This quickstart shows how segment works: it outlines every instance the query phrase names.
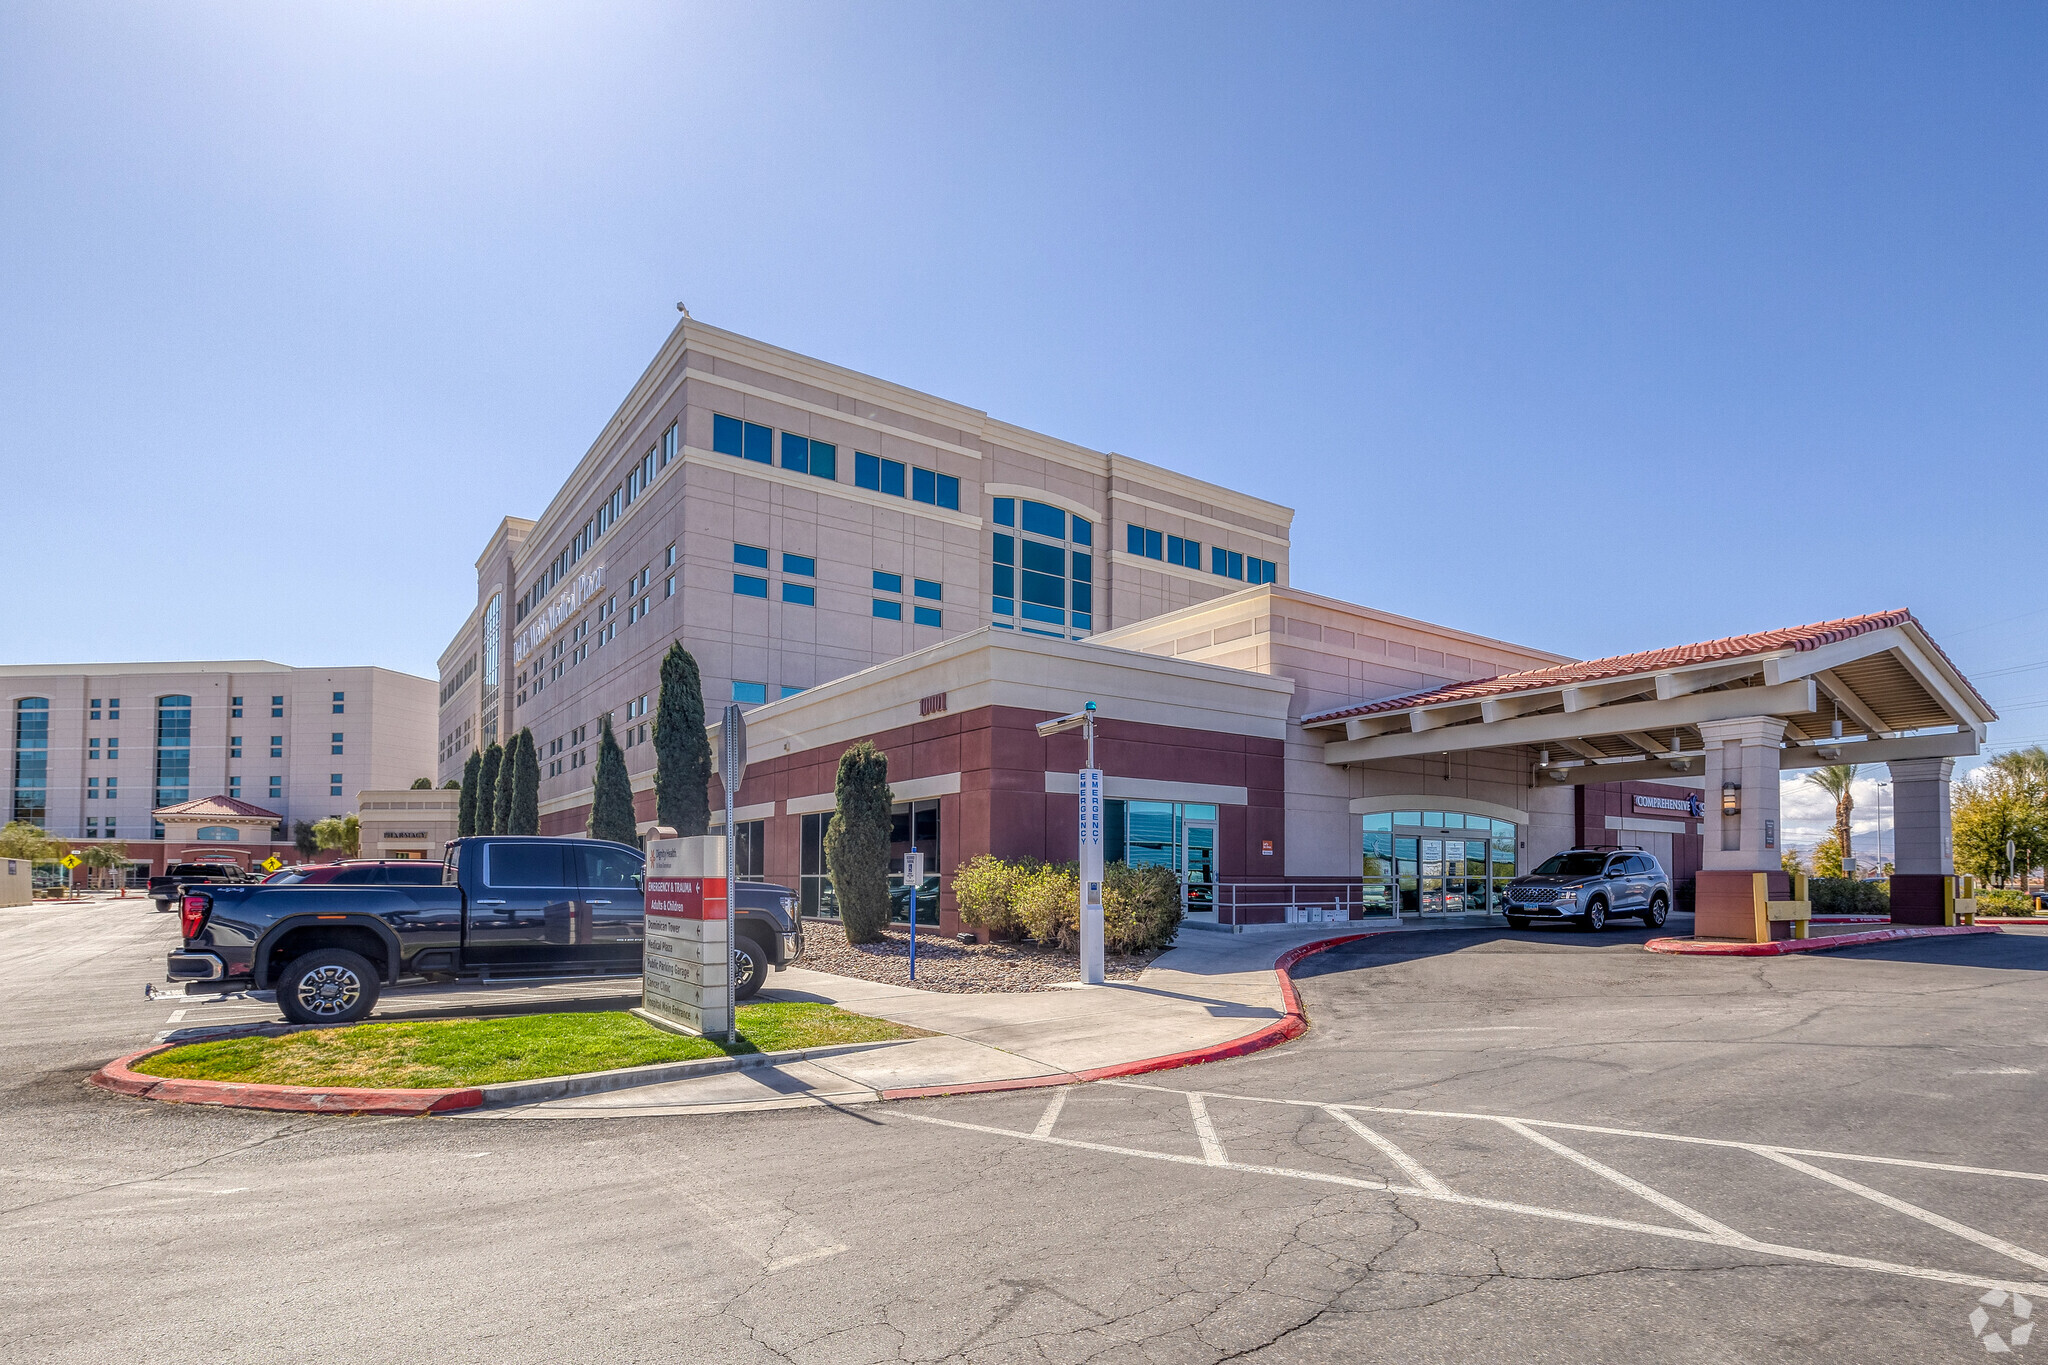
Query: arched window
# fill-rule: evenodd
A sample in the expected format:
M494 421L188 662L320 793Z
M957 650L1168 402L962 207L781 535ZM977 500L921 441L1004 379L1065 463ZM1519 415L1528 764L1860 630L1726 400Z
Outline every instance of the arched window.
M157 698L155 781L154 805L159 808L190 800L191 737L191 698L187 695L167 695Z
M44 825L47 814L47 766L49 723L49 702L47 698L31 697L16 701L14 720L14 767L12 820Z
M239 831L236 827L226 826L201 826L195 831L194 838L199 841L218 842L238 842L240 838Z

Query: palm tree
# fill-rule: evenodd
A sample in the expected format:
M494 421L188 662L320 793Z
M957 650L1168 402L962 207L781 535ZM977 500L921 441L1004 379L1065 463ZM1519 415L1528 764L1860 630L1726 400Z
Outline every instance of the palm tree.
M1852 785L1857 773L1857 766L1852 764L1839 764L1821 768L1808 774L1806 780L1829 794L1835 801L1834 834L1839 852L1846 866L1851 854L1850 819L1853 808Z

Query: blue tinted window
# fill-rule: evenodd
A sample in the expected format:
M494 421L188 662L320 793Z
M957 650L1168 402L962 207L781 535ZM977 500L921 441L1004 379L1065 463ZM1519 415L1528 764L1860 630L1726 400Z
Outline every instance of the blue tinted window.
M1086 583L1092 581L1092 556L1086 553L1074 552L1071 557L1072 563L1072 576L1077 582Z
M815 558L784 553L782 557L782 573L810 577L815 576Z
M921 626L942 627L942 613L939 609L917 606L914 610L914 623Z
M1014 615L1014 602L1010 596L994 596L992 609L995 615Z
M763 463L772 463L773 432L770 428L747 422L744 427L743 455L746 459Z
M1023 606L1022 613L1025 618L1054 624L1065 624L1065 614L1059 610L1026 602Z
M1239 552L1231 552L1229 556L1228 575L1235 580L1244 578L1243 555Z
M1015 526L1014 498L995 498L993 502L993 520L997 525Z
M1022 575L1022 596L1025 602L1051 607L1064 607L1066 581L1063 577L1026 571Z
M904 465L899 461L881 460L880 465L880 491L888 495L900 497L905 496Z
M1014 564L1014 540L1012 536L996 533L993 537L993 553L994 561L999 564Z
M1026 499L1023 503L1023 530L1063 541L1066 537L1066 515L1058 508Z
M1092 587L1089 583L1077 581L1072 586L1072 607L1077 615L1092 611Z
M1065 553L1061 548L1034 541L1027 540L1022 543L1023 566L1026 570L1062 576L1066 573Z
M902 606L901 602L876 599L872 601L872 615L877 618L901 621L902 617Z
M1218 575L1226 575L1228 564L1228 552L1221 547L1212 547L1211 554L1211 572Z
M781 698L786 698L797 695L807 689L785 684L780 687L780 694Z
M1144 528L1134 524L1127 524L1127 553L1136 556L1142 556L1144 552L1145 536Z
M1092 545L1092 522L1075 515L1072 519L1071 539L1074 543L1082 545Z
M960 505L959 496L959 481L957 477L940 474L937 478L937 506L957 511Z
M768 596L766 580L755 576L736 574L733 577L733 590L735 594L764 598Z
M809 443L806 438L789 432L783 432L781 440L781 464L785 468L801 472L809 472Z
M733 550L733 562L754 567L768 568L769 554L766 548L735 543Z
M880 460L872 454L855 451L855 486L880 491Z
M901 593L902 589L902 578L900 574L874 571L872 578L873 590L882 592Z
M713 415L713 448L716 452L736 456L742 455L742 424L737 418L721 415Z
M1163 536L1161 532L1154 530L1146 530L1145 535L1145 556L1154 559L1163 559Z
M993 566L992 590L997 596L1004 597L1014 596L1014 578L1015 570L1006 563Z
M942 600L942 585L936 581L916 579L912 582L915 597L933 600Z
M1078 610L1073 613L1072 622L1073 627L1078 630L1092 630L1092 615Z
M761 704L766 702L766 685L760 682L736 681L732 683L732 701L743 704Z
M784 582L781 586L781 597L784 602L798 605L815 606L815 590L812 586Z
M813 440L809 442L810 474L828 480L836 480L836 445Z
M936 504L936 476L934 471L914 466L912 470L911 496L913 500L925 503Z

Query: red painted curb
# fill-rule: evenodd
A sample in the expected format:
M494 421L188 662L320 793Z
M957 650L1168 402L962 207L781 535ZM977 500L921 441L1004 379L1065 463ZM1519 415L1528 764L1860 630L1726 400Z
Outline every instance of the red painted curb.
M1644 944L1646 951L1675 955L1740 956L1776 956L1799 952L1810 952L1918 938L1945 937L2001 933L1995 926L1912 926L1796 940L1781 940L1768 943L1706 943L1674 938L1656 939Z
M879 1092L882 1099L891 1100L1012 1091L1084 1083L1185 1067L1247 1055L1298 1037L1307 1029L1307 1021L1289 971L1304 958L1374 934L1350 934L1297 946L1279 955L1274 964L1285 1008L1284 1017L1236 1039L1198 1049L1081 1071L999 1081L893 1089Z
M1980 914L1978 918L1980 926L1988 922L1994 925L2014 924L2031 925L2048 925L2048 917L1986 916Z
M166 1042L111 1061L89 1078L90 1083L119 1093L171 1103L203 1104L286 1112L420 1116L478 1107L483 1103L482 1091L474 1087L442 1090L330 1088L251 1084L157 1077L134 1071L131 1066L140 1060L184 1044Z

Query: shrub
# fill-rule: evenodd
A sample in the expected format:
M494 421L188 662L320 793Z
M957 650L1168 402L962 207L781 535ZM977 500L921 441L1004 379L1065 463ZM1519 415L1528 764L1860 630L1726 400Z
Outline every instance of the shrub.
M1182 913L1179 881L1169 868L1155 865L1133 867L1121 861L1106 866L1103 897L1105 951L1113 953L1125 953L1165 947L1173 940L1181 921Z
M879 941L890 914L888 879L892 795L887 782L887 758L871 741L861 741L842 753L835 785L835 813L825 836L826 861L846 937L853 945Z
M1018 916L1026 933L1038 943L1066 952L1078 950L1079 879L1076 865L1069 863L1040 865L1017 875L1015 901Z
M1022 884L1039 865L1035 858L1013 862L983 853L958 866L950 878L961 922L970 927L987 930L992 936L1015 938L1025 931L1017 904L1017 897Z
M1975 894L1979 914L1995 916L2030 916L2034 914L2034 896L2014 888L1998 888L1980 887Z
M1813 914L1890 914L1888 886L1885 882L1815 877L1808 880L1808 897Z
M660 669L660 684L652 734L656 755L655 791L658 823L672 828L685 837L701 836L709 826L709 787L712 765L699 668L693 656L677 641L665 652Z

